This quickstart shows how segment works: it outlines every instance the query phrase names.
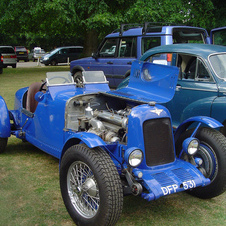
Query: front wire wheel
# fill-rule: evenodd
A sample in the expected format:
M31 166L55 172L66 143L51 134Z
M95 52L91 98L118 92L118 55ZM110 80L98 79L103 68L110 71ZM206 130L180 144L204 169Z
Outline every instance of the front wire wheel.
M99 208L100 203L99 190L98 186L92 171L87 164L84 163L80 161L75 161L70 167L68 171L67 178L67 183L68 193L73 206L79 214L85 218L91 218L95 216Z
M201 158L203 163L200 167L200 171L204 174L205 177L210 179L211 183L204 187L199 187L189 191L188 192L193 195L204 199L216 197L224 192L226 188L226 176L225 178L226 170L226 140L224 135L217 131L211 128L200 128L197 132L195 137L199 139L200 143L200 147L197 153L194 157ZM176 151L178 155L182 149L182 144L183 140L192 135L193 130L189 130L184 132L176 144ZM185 155L185 159L189 159Z
M123 192L120 178L116 168L113 162L107 153L103 149L99 148L91 149L84 145L79 144L71 147L67 150L62 159L60 169L60 184L62 196L66 207L70 215L76 224L81 225L114 225L117 221L122 211L123 201Z

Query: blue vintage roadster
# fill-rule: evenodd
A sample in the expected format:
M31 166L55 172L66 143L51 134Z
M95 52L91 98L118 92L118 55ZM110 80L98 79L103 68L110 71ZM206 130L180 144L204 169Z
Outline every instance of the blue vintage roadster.
M225 190L226 156L226 141L224 136L216 130L223 125L216 120L208 117L197 117L189 118L178 126L177 131L173 133L171 118L169 111L160 104L170 101L174 95L179 71L177 67L162 65L156 65L152 63L135 61L132 66L129 86L116 90L110 90L103 72L99 71L88 71L74 78L67 72L56 72L48 73L45 83L35 83L25 88L18 90L15 95L15 110L8 110L5 100L0 96L0 153L6 150L8 137L13 135L22 140L28 141L35 146L59 159L60 165L60 184L62 196L66 207L74 222L79 225L114 225L120 216L123 205L123 195L131 194L151 201L170 194L186 191L200 198L211 198L222 194Z

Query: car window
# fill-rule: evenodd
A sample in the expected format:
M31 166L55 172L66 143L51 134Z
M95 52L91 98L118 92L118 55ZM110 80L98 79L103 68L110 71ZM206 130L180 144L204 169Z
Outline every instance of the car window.
M26 48L24 47L16 47L16 51L26 51Z
M0 48L0 53L4 53L2 54L7 53L15 53L13 49L14 48L4 47L2 48Z
M134 37L130 38L122 38L120 42L119 48L119 52L118 56L121 57L136 57L136 38Z
M148 50L154 47L162 45L161 44L161 38L159 37L143 37L141 43L141 48L142 54Z
M189 28L174 28L173 31L173 44L180 43L205 43L206 38L206 34L205 30L201 29Z
M226 79L226 63L225 65L226 59L226 53L222 53L224 54L217 54L210 56L210 58L209 59L212 66L217 76L223 79Z
M213 33L213 44L218 45L222 45L226 46L226 31L225 29L223 30L218 30L214 32Z
M69 48L69 53L81 53L82 52L82 48Z
M206 68L202 60L194 56L184 54L170 53L163 53L161 54L157 54L153 55L146 59L147 62L158 64L173 66L177 66L180 70L179 77L179 79L186 80L204 81L205 82L213 81L213 79Z
M114 57L115 55L117 43L117 39L106 39L105 43L104 44L100 50L99 52L99 56L102 57Z
M69 49L61 49L59 52L59 54L67 54L68 50Z
M182 75L182 79L187 80L191 80L207 82L213 81L213 79L211 75L209 73L207 69L201 59L198 58L193 56L188 60L189 57L187 55L186 59L187 58L185 62L183 62L183 54L182 56L180 55L182 58L182 64L181 69Z

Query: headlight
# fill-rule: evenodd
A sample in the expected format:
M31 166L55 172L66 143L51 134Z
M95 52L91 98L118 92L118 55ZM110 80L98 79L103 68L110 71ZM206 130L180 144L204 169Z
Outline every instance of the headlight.
M47 60L49 59L49 57L45 57L42 59Z
M185 140L184 139L183 145L183 149L187 154L191 155L195 155L197 152L199 148L199 141L195 138L190 137L188 138Z
M126 150L125 155L125 161L132 167L138 167L141 163L143 159L143 154L142 150L132 147L134 148L130 148Z

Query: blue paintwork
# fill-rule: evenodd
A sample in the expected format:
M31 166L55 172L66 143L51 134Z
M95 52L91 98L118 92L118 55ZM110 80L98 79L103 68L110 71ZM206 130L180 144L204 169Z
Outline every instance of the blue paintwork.
M10 119L8 109L6 104L3 98L2 97L1 95L0 97L0 137L3 138L9 137L11 132L10 123Z
M116 91L111 91L111 93L118 93L116 94L125 93L125 97L128 96L133 99L142 101L147 102L154 101L158 103L165 103L172 99L174 95L176 86L177 76L179 71L177 67L171 67L163 65L159 65L157 69L154 64L146 63L138 61L135 61L131 70L131 74L129 84L129 86L125 88L119 89ZM143 70L147 70L151 79L147 82L144 78Z
M132 71L135 75L131 80L127 88L115 92L110 90L107 83L86 84L82 87L78 88L74 84L49 86L43 97L38 99L39 102L34 114L26 111L23 100L28 89L28 87L17 90L15 97L15 109L9 112L11 112L16 122L15 129L11 131L11 134L19 138L27 141L49 154L61 160L64 153L71 146L80 143L85 143L89 148L101 147L109 153L120 175L128 166L124 160L124 151L132 147L136 147L142 150L144 154L144 159L138 167L133 169L134 177L149 192L140 194L142 197L150 201L166 195L182 191L199 186L204 186L210 183L210 180L204 177L202 173L193 165L180 159L176 158L175 151L174 142L172 142L172 150L173 160L166 164L150 166L146 163L145 147L143 129L144 122L151 119L160 119L171 118L169 111L164 106L157 104L149 103L151 100L159 103L169 101L173 96L178 73L178 68L158 65L136 61L133 65ZM94 133L81 131L77 131L70 129L65 125L66 121L66 115L69 107L68 104L73 97L90 95L100 93L105 99L114 98L115 102L122 100L132 107L129 114L126 132L127 142L106 142ZM186 121L182 125L180 131L184 130L188 124L195 121L205 123L214 128L221 124L209 118L202 117L202 118L197 117ZM2 132L5 127L4 136L10 136L9 131L9 118L6 116L0 126ZM1 97L0 100L0 116L4 116L9 114L4 101ZM144 74L145 69L149 71L151 78L147 75L148 81L145 81ZM174 141L172 125L168 136L172 136L170 140ZM141 179L138 176L140 171L143 175ZM72 107L77 108L74 101Z

